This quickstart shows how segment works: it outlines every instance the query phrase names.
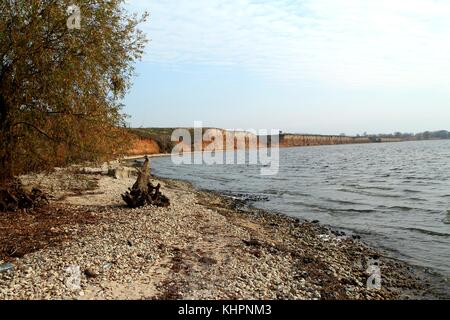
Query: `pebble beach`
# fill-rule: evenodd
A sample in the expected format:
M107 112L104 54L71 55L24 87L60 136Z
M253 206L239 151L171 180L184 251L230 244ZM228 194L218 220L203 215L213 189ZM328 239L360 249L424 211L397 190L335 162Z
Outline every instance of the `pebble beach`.
M38 186L51 196L49 208L43 215L48 223L40 226L33 212L20 213L22 219L29 222L35 232L39 229L38 240L21 254L9 254L4 247L0 259L0 266L10 262L14 268L0 273L0 299L80 299L84 300L211 299L359 299L367 300L432 298L428 283L411 266L387 257L381 252L367 246L362 240L322 225L317 221L306 221L246 207L242 203L215 193L196 190L189 183L153 177L153 184L161 183L161 192L170 198L171 205L167 208L147 207L132 209L126 207L120 196L135 182L135 176L111 176L101 170L58 169L48 174L35 174L21 177L25 186ZM368 281L374 270L369 264L373 260L379 261L378 267L381 283L379 288L368 287ZM14 218L8 213L0 221L0 239L8 244L8 226Z

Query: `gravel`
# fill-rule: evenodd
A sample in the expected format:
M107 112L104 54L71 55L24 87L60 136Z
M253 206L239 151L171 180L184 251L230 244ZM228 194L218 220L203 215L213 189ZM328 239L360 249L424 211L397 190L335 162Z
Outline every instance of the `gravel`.
M238 299L399 299L424 296L423 281L404 264L386 257L358 240L335 232L319 224L252 209L238 210L233 200L217 194L197 191L189 183L154 178L154 183L162 183L162 192L172 200L169 208L146 207L137 209L127 209L122 202L120 194L133 184L133 178L118 179L100 174L66 172L61 169L52 174L28 176L23 179L28 185L35 184L55 195L52 205L64 206L66 210L89 212L96 218L94 223L85 224L81 222L67 230L71 235L68 240L13 259L14 269L0 273L0 299ZM380 260L381 290L367 288L369 258Z

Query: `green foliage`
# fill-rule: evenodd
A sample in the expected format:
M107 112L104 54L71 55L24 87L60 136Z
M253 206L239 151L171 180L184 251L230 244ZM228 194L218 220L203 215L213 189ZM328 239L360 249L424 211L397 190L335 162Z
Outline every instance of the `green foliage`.
M0 174L3 178L29 170L62 164L73 161L99 159L112 151L119 153L124 140L123 131L118 129L124 122L120 101L131 84L134 61L142 56L146 40L144 34L136 27L147 17L130 16L123 7L123 0L86 0L82 1L64 0L3 0L0 5L0 88ZM67 29L68 16L67 8L75 3L81 10L81 29Z

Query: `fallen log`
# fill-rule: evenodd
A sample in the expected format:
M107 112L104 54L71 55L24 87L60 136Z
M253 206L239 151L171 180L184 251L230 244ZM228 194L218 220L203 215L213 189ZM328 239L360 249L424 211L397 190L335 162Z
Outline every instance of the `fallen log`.
M168 207L170 204L170 200L160 192L161 185L154 186L149 179L151 178L150 171L150 161L146 156L144 163L141 169L138 169L138 176L136 181L132 187L128 189L126 193L122 195L122 198L130 208L136 208L141 207L147 205L152 205L160 207Z

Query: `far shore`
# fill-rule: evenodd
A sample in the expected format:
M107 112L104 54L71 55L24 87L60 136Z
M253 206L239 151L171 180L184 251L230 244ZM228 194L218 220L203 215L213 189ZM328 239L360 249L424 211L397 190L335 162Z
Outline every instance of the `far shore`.
M135 182L133 177L118 179L105 175L92 174L68 169L62 169L49 174L31 174L20 178L26 186L38 186L53 196L51 205L42 212L45 221L41 222L39 214L22 216L18 214L0 217L7 228L1 232L23 232L14 229L14 221L20 220L33 226L27 235L19 239L19 255L8 257L8 251L1 251L0 265L10 260L14 269L0 273L0 299L386 299L435 298L430 282L416 269L400 261L386 257L383 253L366 245L361 240L321 225L316 221L306 221L259 210L243 208L242 203L215 193L196 190L189 183L153 177L153 182L162 184L161 191L171 199L170 208L145 207L138 209L127 209L119 196ZM374 260L381 260L382 285L379 289L368 287L367 281L371 276L369 263ZM68 269L71 265L80 271L80 286L74 289L67 285Z
M334 144L329 144L307 145L309 146L303 145L280 145L279 147L280 149L293 148L322 147L331 146L340 146L351 145L360 144L358 145L365 144L376 144L391 143L414 142L418 142L418 140L395 140L393 141L370 142L368 143L360 143L354 142L356 143ZM150 158L166 157L171 156L171 153L155 153L149 152L151 153L144 153L135 155L131 154L120 157L118 160L125 160L123 161L141 159L147 156ZM443 139L431 139L427 140L420 140L425 142L428 141L440 141ZM197 152L204 152L203 150L199 151L183 152L186 153L193 154ZM230 150L223 149L217 151L225 152ZM233 151L243 150L245 149L235 149Z
M126 160L124 161L131 160L135 160L145 158L146 156L150 158L165 157L172 155L169 153L158 153L156 154L151 154L135 155L125 156L118 159L119 160Z

